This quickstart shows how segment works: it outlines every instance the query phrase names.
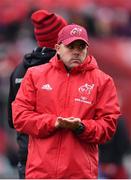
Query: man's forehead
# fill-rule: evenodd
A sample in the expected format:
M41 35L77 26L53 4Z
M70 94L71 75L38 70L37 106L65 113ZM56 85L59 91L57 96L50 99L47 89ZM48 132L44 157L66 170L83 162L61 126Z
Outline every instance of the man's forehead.
M74 41L67 46L74 45L86 45L85 41L81 40L76 40Z

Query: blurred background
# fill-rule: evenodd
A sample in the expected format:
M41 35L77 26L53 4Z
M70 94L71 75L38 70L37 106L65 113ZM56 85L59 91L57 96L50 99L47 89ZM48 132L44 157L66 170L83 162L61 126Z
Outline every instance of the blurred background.
M123 113L122 121L122 125L118 126L119 131L112 142L107 143L107 146L100 148L99 178L131 178L131 150L130 146L131 138L131 0L56 0L24 0L20 1L16 0L0 0L0 140L0 178L18 178L17 171L17 152L16 135L14 130L8 127L7 114L7 103L9 88L9 77L14 68L22 61L24 53L29 53L37 46L36 43L33 32L33 26L31 23L30 17L33 12L39 9L44 9L61 15L70 23L74 22L84 26L88 30L90 45L90 53L96 58L100 68L105 72L112 76L116 84L122 115ZM120 130L124 127L124 131Z

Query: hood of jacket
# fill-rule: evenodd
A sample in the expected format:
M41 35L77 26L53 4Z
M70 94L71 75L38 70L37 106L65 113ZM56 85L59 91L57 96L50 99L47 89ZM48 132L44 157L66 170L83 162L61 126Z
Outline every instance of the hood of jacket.
M43 64L49 62L50 59L55 55L56 51L54 49L43 47L45 48L41 48L39 47L35 50L32 51L34 52L26 54L24 57L24 65L26 69L30 67L33 67L34 66Z
M83 62L83 63L71 69L71 72L78 73L76 72L90 71L97 68L97 69L99 68L95 58L93 56L89 55L88 55L84 61ZM62 60L58 59L58 57L56 54L50 61L50 62L52 65L53 66L61 70L65 70L66 69L64 64Z

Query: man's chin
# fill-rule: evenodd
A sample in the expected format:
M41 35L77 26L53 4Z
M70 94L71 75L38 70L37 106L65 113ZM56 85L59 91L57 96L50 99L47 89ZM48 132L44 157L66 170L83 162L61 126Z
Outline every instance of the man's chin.
M76 67L80 65L80 63L72 63L71 68L72 68Z

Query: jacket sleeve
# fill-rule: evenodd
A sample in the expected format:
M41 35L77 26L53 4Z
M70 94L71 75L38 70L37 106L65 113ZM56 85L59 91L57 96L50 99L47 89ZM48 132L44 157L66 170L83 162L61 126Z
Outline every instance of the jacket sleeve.
M29 68L22 82L19 90L16 97L14 102L12 104L12 108L13 116L14 126L18 132L22 132L29 135L35 136L39 138L43 138L50 135L51 134L55 131L55 124L54 126L57 117L53 114L46 114L38 113L36 110L36 91L32 77L32 75L30 69L31 68Z
M10 77L10 85L9 90L8 103L8 123L10 127L10 128L14 128L12 117L12 108L11 103L14 101L15 97L13 85L13 72Z
M120 114L120 111L117 98L116 89L113 81L112 78L108 78L98 93L97 100L97 102L95 106L95 115L93 119L86 119L82 120L83 125L84 123L85 128L83 132L79 136L80 138L88 143L96 143L101 144L111 139L114 134L116 130L117 124L117 120Z
M8 123L11 128L14 128L12 114L12 107L11 105L15 98L21 83L21 82L22 81L16 82L17 77L18 78L22 80L23 77L26 71L26 69L23 64L22 62L21 64L20 64L15 68L10 77L10 82L9 80L10 85L9 88L8 103Z

